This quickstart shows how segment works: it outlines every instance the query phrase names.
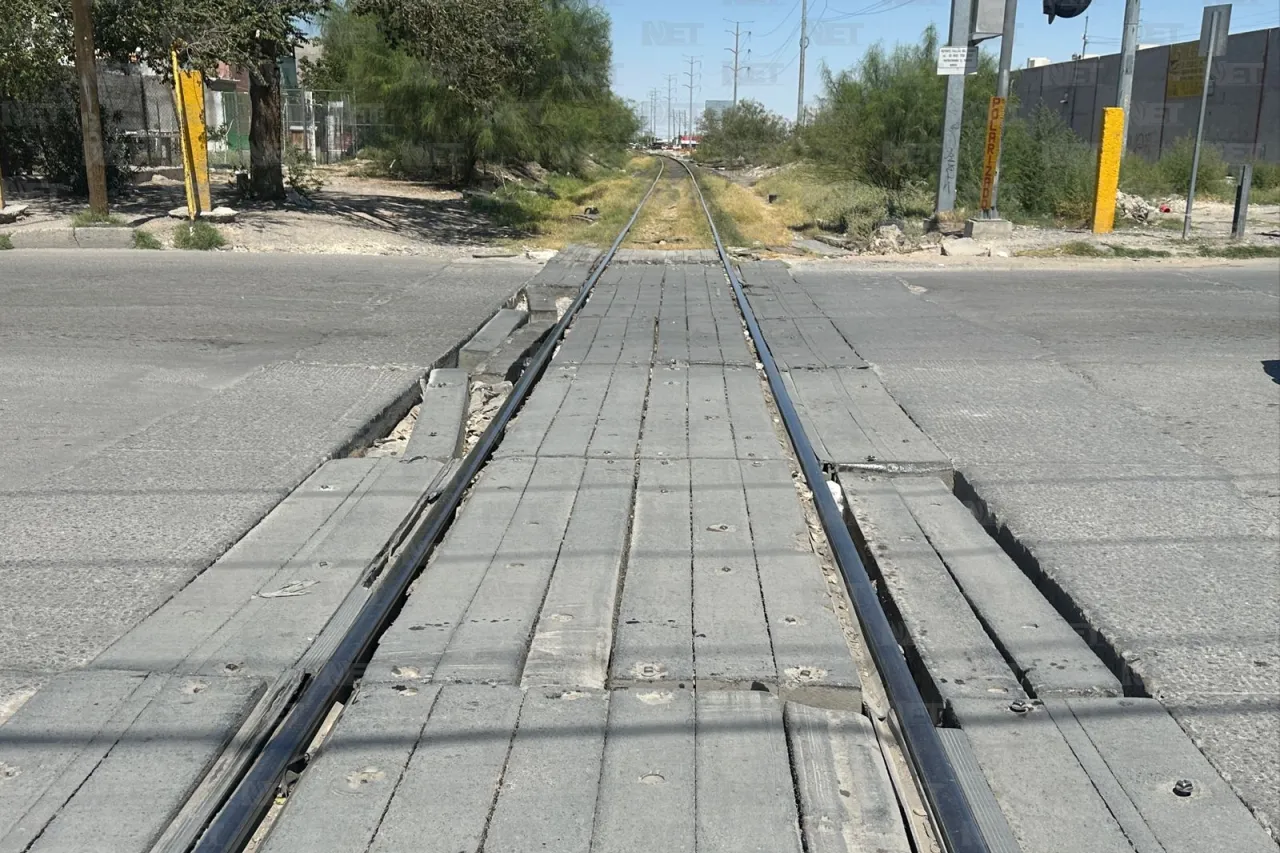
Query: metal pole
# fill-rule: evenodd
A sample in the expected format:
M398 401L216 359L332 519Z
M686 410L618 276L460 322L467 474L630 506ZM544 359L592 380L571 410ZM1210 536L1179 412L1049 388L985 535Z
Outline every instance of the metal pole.
M1233 218L1232 235L1233 239L1243 239L1246 235L1249 200L1252 179L1253 165L1247 163L1242 166L1237 191Z
M667 106L667 122L666 126L668 140L677 135L674 122L675 117L673 107L673 89L674 83L679 75L668 74L666 77L668 85Z
M732 53L733 59L732 104L736 108L738 101L738 87L740 64L740 37L741 33L740 28L743 21L732 21L735 27L731 34L734 36L734 47L731 49L725 48Z
M946 96L939 178L934 215L953 210L955 206L957 173L964 100L965 75L948 75L946 85ZM948 43L952 47L969 47L972 10L972 0L952 0L952 13Z
M1001 52L999 62L996 97L1003 99L1007 103L1010 87L1011 69L1016 22L1017 0L1006 0L1001 43ZM997 148L995 169L991 194L991 207L989 212L983 211L986 218L999 219L998 204L998 195L1003 133L1000 137L1001 141Z
M686 85L689 92L689 103L688 114L686 118L688 132L691 142L694 135L695 124L695 120L693 108L693 101L695 85L694 82L695 75L694 70L695 66L698 61L696 57L689 57L688 60L690 67L689 71L684 73L688 76L689 81Z
M1127 138L1129 123L1140 17L1140 0L1126 0L1121 53L1121 64L1116 101L1116 105L1125 111L1121 133L1121 155L1127 150Z
M1196 188L1207 106L1208 93L1211 80L1212 65L1217 46L1216 41L1219 12L1215 9L1211 15L1209 40L1202 86L1202 93L1194 147L1192 168L1182 230L1182 240L1189 238L1191 228L1193 204Z
M807 26L807 0L801 0L800 46L799 55L798 88L798 95L796 121L797 127L804 125L804 99L806 50L808 45Z
M92 22L90 7L92 0L72 0L75 53L75 66L80 86L80 107L82 135L90 208L95 213L104 215L108 213L108 202L105 169L105 161Z

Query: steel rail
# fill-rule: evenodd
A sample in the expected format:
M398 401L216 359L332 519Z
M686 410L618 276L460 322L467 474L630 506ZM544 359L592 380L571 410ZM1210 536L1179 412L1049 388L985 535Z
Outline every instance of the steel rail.
M889 701L898 718L906 751L948 853L989 853L989 848L940 739L840 509L830 491L828 482L741 284L722 243L712 213L691 166L675 157L688 173L711 229L716 249L761 362L784 425L803 472L871 654L885 684Z
M666 171L664 161L659 160L659 172L635 211L514 386L507 400L453 476L364 606L334 652L316 674L307 681L279 727L265 743L252 764L193 847L194 853L235 853L246 845L272 802L279 785L291 764L307 749L343 690L352 684L358 670L372 650L415 577L422 571L473 481L490 458L513 415L517 412L549 363L556 346L647 204Z

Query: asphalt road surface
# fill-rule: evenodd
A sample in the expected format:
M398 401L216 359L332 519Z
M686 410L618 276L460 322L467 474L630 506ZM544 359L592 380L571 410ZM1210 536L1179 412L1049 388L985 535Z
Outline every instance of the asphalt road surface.
M1044 588L1075 605L1083 632L1131 670L1133 692L1158 697L1274 835L1280 823L1280 458L1280 268L1271 261L1202 267L1110 265L1071 269L911 271L827 263L797 265L792 272L815 303L882 378L899 403L953 461L967 487L988 506L1015 546L1026 549Z
M85 664L204 569L323 461L416 384L421 373L468 336L538 269L531 261L445 261L382 257L46 251L0 254L0 603L0 683Z

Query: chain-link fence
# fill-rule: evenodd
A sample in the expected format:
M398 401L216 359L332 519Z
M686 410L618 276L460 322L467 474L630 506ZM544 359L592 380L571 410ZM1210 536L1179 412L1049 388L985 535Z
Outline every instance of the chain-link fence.
M359 106L347 93L286 88L282 93L284 143L286 147L307 154L318 164L330 164L354 157L362 149L376 145L386 136L387 128L377 110ZM248 94L243 92L209 92L206 101L206 118L209 130L211 163L241 167L248 165L251 107Z
M161 78L142 74L135 68L123 72L104 69L99 75L99 99L111 128L123 145L127 147L129 162L136 166L155 167L182 166L181 151L173 91L170 85Z
M100 99L115 129L128 146L130 161L139 167L178 167L182 166L178 126L171 85L162 78L130 72L104 71L100 76ZM347 93L286 88L282 93L284 145L310 155L316 163L327 164L347 159L385 138L387 129L378 110L357 104ZM209 144L209 160L212 165L248 168L252 106L248 92L205 89L205 113Z

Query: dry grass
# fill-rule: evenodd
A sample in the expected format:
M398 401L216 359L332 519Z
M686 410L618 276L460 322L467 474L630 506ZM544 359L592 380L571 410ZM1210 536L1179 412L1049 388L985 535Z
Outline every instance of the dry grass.
M678 165L669 164L660 183L623 245L632 248L656 248L679 249L711 248L713 244L710 229L687 174Z
M518 228L525 232L515 243L559 250L571 243L598 246L609 245L630 216L652 182L658 165L654 157L642 155L632 158L621 170L601 168L586 178L557 175L548 176L547 186L554 195L513 184L487 198L472 202L473 206L502 224ZM582 218L587 207L595 207L599 212L599 218L592 222Z
M731 245L758 246L790 246L794 235L788 224L785 212L776 205L769 205L764 198L748 189L719 176L703 172L700 177L701 184L711 206L720 215L716 218L731 220L732 229L721 227L730 232L722 234L723 239Z

